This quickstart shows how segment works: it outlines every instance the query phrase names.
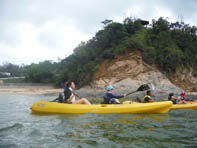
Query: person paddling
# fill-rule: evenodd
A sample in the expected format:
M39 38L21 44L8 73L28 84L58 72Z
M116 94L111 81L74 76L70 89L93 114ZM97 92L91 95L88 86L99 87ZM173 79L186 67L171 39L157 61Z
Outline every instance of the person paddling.
M168 99L169 100L173 102L173 104L186 104L186 101L184 100L182 100L179 98L174 97L174 93L170 93Z
M152 98L153 95L151 90L149 90L148 89L147 94L143 99L143 103L147 103L154 102L154 100Z
M91 103L85 98L84 98L77 100L75 98L76 94L74 93L75 87L75 83L73 81L69 81L64 88L64 95L65 103L74 104L86 104L90 105Z
M120 104L120 103L118 99L122 98L128 95L126 94L119 96L117 96L113 94L114 87L111 85L109 85L109 87L108 85L106 89L107 91L104 96L104 104Z

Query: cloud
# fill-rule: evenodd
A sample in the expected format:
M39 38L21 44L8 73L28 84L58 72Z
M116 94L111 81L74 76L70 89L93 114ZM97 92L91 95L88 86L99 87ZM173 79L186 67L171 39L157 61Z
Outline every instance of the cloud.
M131 16L144 19L151 21L152 18L157 19L162 16L170 18L170 21L176 21L180 19L193 25L197 25L197 17L196 13L197 7L197 1L195 0L186 1L174 0L139 0L141 1L133 0L123 0L125 1L117 0L85 0L81 1L77 0L68 1L64 0L60 0L56 1L52 0L19 0L15 1L11 0L0 0L0 21L1 19L0 28L0 63L6 60L18 63L26 63L37 62L41 60L57 59L58 57L63 58L67 55L71 54L73 49L82 41L85 41L91 38L102 26L100 22L106 19L111 19L121 21L126 17Z
M66 25L64 24L60 24L56 22L48 22L42 26L38 28L30 24L25 23L16 25L15 27L16 31L21 33L17 36L20 40L20 44L17 45L9 44L1 42L0 43L1 56L5 57L0 59L0 63L2 63L6 61L18 64L23 63L29 64L32 62L38 62L43 60L44 58L45 60L50 59L57 60L57 58L63 58L71 54L73 49L83 40L87 40L91 38L91 35L81 33L81 32L71 26Z

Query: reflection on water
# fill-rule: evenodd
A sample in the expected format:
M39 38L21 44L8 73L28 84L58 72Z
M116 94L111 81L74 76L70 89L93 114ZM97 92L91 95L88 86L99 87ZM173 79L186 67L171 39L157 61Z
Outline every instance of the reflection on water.
M19 96L2 95L0 98L0 110L1 108L0 117L0 147L9 147L14 148L29 147L34 148L41 147L45 148L52 147L60 148L65 147L139 147L178 147L176 148L185 147L197 147L197 126L196 111L191 110L183 111L173 111L167 114L145 114L133 115L129 114L123 115L99 115L95 114L75 115L37 115L31 114L30 108L33 103L40 100L44 100L48 101L53 99L53 96Z

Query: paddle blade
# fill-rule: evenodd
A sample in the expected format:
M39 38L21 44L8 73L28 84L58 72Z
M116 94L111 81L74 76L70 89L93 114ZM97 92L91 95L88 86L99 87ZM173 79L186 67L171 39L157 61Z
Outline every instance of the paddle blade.
M155 86L151 83L151 90L154 91L155 90Z
M150 88L148 84L143 84L145 85L141 85L137 90L138 91L143 91L151 89Z

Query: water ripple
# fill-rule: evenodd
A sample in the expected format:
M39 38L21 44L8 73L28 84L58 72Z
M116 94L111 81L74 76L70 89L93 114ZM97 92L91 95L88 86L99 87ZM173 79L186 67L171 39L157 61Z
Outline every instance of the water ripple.
M13 130L19 129L23 127L25 127L21 124L17 123L11 126L8 126L4 128L0 128L0 133L3 132Z

